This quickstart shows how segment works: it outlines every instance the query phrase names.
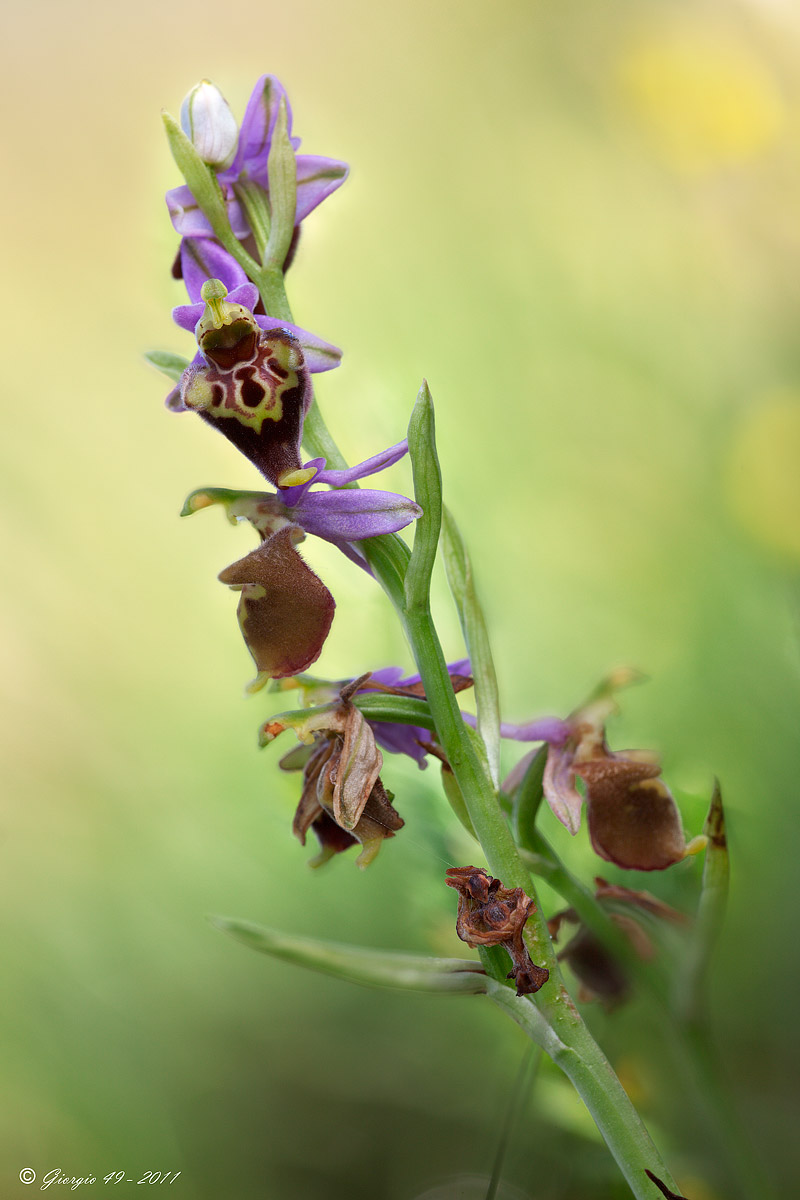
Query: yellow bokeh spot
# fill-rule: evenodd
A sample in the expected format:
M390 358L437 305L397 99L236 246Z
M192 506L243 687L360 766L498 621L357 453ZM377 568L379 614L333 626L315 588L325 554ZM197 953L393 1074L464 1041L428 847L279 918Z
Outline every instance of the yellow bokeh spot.
M648 1072L643 1063L633 1056L624 1056L615 1065L615 1069L620 1082L634 1105L646 1105L652 1096L652 1084L648 1077Z
M748 160L773 142L780 134L784 117L784 107L773 79L757 58L744 47L690 32L645 39L632 46L619 63L619 78L625 100L662 154L677 169L690 172L710 169Z
M694 1200L723 1200L719 1193L703 1180L693 1175L680 1174L677 1179L682 1195L690 1196Z
M740 419L727 454L724 483L729 508L749 534L762 544L788 558L800 561L800 394L781 392L767 397Z

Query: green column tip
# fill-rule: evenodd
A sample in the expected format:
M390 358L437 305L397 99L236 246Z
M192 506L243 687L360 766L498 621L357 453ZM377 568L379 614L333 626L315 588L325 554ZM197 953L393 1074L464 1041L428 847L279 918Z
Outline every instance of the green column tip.
M212 278L205 281L201 287L201 299L205 302L207 307L203 319L210 318L212 324L218 329L224 325L226 321L224 299L228 293L228 289L220 280Z

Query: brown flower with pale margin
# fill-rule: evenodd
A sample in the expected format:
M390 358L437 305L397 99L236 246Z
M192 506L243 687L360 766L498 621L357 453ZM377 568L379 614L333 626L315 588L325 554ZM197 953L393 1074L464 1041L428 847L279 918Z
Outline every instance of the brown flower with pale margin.
M393 836L405 823L391 804L393 797L383 786L380 775L383 759L370 725L350 700L364 680L359 678L342 691L339 702L311 710L278 715L263 726L260 737L263 746L291 727L303 744L280 760L282 770L303 770L303 789L293 822L293 831L303 845L310 828L320 841L320 854L309 864L316 867L358 842L363 849L355 862L365 868L376 856L384 839Z
M705 846L705 839L696 839L687 846L678 809L661 775L661 767L654 753L636 750L612 752L605 741L605 722L617 709L614 691L637 678L633 672L621 671L602 683L588 702L568 717L569 735L566 741L550 745L543 782L544 794L555 815L574 834L579 827L583 798L575 786L576 776L584 782L590 840L597 855L622 868L647 871L665 869Z
M258 670L258 675L249 688L254 691L270 678L283 678L304 670L319 657L334 616L335 603L326 586L304 561L295 547L307 536L279 497L265 493L238 492L217 488L205 488L190 494L184 506L183 515L190 514L217 503L224 507L231 522L247 519L258 532L261 542L257 548L219 573L219 580L241 593L237 613L242 634Z
M553 942L558 940L561 927L565 922L579 925L577 932L557 957L568 963L581 985L578 999L585 1002L599 1000L610 1011L628 998L631 990L631 981L623 963L600 940L591 930L582 924L576 911L570 908L558 913L547 922ZM676 925L687 925L688 918L646 891L637 891L618 884L610 884L600 877L595 877L596 898L629 942L634 953L644 962L650 961L656 956L656 948L649 934L640 922L628 913L619 911L619 907L628 907Z
M537 992L549 979L549 970L533 964L523 939L523 930L529 915L535 908L535 902L528 897L521 888L508 889L503 887L500 880L489 875L485 870L472 866L448 869L446 883L458 891L459 895L456 929L459 938L471 947L502 945L511 957L513 968L507 977L515 980L518 996Z

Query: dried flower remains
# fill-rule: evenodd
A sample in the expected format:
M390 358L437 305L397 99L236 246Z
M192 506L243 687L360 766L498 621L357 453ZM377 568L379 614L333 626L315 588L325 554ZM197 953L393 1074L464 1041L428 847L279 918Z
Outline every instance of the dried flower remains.
M456 928L459 938L473 948L502 945L510 955L513 966L507 977L515 979L517 996L537 992L548 980L550 971L533 963L523 940L523 930L528 917L535 909L535 902L520 888L506 889L500 880L491 876L482 868L468 866L461 868L450 868L446 873L446 884L459 892Z

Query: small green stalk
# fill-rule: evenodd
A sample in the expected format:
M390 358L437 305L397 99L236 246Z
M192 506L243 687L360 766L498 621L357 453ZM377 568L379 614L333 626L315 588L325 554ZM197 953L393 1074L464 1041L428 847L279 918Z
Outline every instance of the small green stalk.
M441 538L441 549L450 590L456 603L465 643L470 660L477 708L477 728L485 748L492 782L496 790L500 785L500 768L501 722L498 684L490 646L487 626L475 588L471 562L458 526L447 508L443 506L443 520Z

